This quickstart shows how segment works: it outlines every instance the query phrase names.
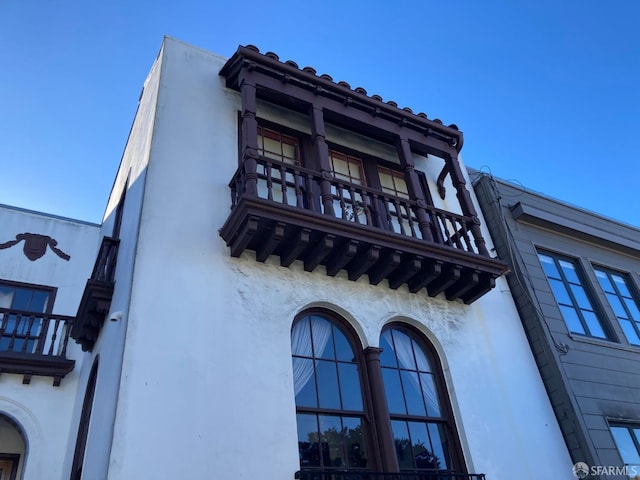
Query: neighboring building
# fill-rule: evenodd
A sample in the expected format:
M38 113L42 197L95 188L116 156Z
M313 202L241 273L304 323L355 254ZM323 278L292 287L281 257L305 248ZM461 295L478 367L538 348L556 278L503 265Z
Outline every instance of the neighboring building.
M627 466L629 477L640 473L640 230L558 201L488 175L476 173L474 181L476 193L500 258L508 260L512 268L507 278L522 319L537 363L573 461L586 463L603 478L622 478L619 467Z
M228 60L167 38L145 84L99 235L94 228L86 246L98 259L73 272L78 312L69 333L87 353L69 344L77 363L58 386L36 394L45 399L67 385L78 392L63 412L38 413L36 420L45 423L52 414L65 427L66 455L57 456L56 475L25 474L24 479L56 478L125 480L143 478L200 480L205 478L328 479L392 478L364 475L368 472L421 471L420 478L439 479L572 478L571 462L503 274L508 266L490 255L493 248L459 154L463 139L459 130L355 88L251 47L242 47ZM5 272L0 262L2 279L55 286L59 280L22 278L20 270ZM33 433L21 423L29 415L12 413L0 407L30 446ZM55 462L29 446L21 457L43 469ZM30 393L15 374L9 374L23 396ZM18 396L11 411L30 407Z
M96 254L101 226L0 205L0 472L0 479L55 479L69 477L63 469L63 460L67 455L67 445L71 437L75 438L72 419L78 391L84 389L87 380L81 373L88 358L68 336L80 301L85 282L90 273Z

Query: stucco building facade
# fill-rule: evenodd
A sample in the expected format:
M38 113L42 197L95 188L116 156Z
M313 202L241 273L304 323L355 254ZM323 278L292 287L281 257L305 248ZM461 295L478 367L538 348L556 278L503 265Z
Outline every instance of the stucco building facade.
M29 472L28 465L57 463L54 478L120 479L145 478L348 478L366 478L367 472L420 472L433 478L573 478L570 459L503 273L509 268L492 253L493 245L461 158L462 136L459 130L306 68L244 46L228 60L167 37L148 76L101 226L91 226L81 247L91 253L73 273L73 294L60 312L74 315L67 355L77 361L58 387L48 385L41 398L69 391L56 420L65 426L54 462L32 446L23 452L24 479L44 478ZM33 385L21 385L22 373L0 376L0 385L15 384L15 406L0 409L31 446L30 433L14 410L25 407ZM3 280L63 287L57 277L33 279L16 268L1 271ZM33 267L13 248L0 252ZM36 423L50 421L46 412L35 415ZM17 226L7 233L10 238L25 229Z

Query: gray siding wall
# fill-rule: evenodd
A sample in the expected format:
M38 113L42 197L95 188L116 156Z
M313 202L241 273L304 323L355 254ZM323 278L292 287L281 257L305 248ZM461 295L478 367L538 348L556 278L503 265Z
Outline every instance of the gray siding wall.
M640 347L629 345L596 279L592 265L599 265L628 274L636 287L640 284L640 230L596 215L484 175L472 172L477 196L499 257L513 266L507 279L518 308L543 380L574 463L582 460L590 465L620 465L621 461L609 429L610 421L632 421L640 424ZM577 259L585 274L586 286L591 292L596 308L600 310L612 340L602 340L569 333L537 256L537 248Z

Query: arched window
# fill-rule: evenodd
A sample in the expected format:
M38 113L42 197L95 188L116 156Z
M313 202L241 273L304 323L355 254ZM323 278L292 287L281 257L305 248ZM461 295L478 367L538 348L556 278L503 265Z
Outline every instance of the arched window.
M305 312L297 318L292 328L291 339L295 396L296 401L300 463L302 469L316 468L321 469L360 469L370 467L368 437L365 422L365 409L362 392L360 349L355 347L346 330L335 318L323 311Z
M82 477L82 472L91 415L95 391L99 360L97 355L92 366L86 388L80 419L76 441L75 449L70 478L70 480L80 480Z
M20 427L10 418L0 413L0 480L16 480L22 476L22 473L26 449L26 442Z
M381 336L380 344L382 351L380 358L384 386L399 467L403 470L418 470L425 469L434 470L461 471L460 451L447 396L443 395L442 377L435 353L429 345L410 329L403 326L394 325L385 329Z

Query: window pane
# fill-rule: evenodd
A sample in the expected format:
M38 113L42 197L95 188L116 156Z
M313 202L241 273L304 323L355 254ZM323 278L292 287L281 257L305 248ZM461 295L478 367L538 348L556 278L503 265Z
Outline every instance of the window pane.
M562 305L571 305L573 304L566 289L565 284L561 280L549 279L549 282L553 291L555 297L558 303Z
M320 466L319 443L319 439L317 421L316 415L306 414L297 414L297 423L300 463L300 467Z
M335 343L336 357L339 360L351 362L355 361L353 352L352 348L344 334L340 330L337 326L333 325L333 335Z
M559 260L558 263L559 263L566 278L570 283L577 283L577 284L581 283L577 274L575 267L572 263L565 260Z
M332 361L317 360L316 367L319 391L319 406L323 408L340 409L340 400L337 376L336 363Z
M600 324L598 319L595 314L591 311L582 310L581 313L585 320L591 336L602 338L607 338Z
M308 357L312 357L313 353L311 345L311 339L309 322L309 318L305 317L296 323L292 329L291 342L292 354L295 355Z
M631 299L625 299L625 304L634 320L639 321L640 321L640 311L635 301Z
M622 328L629 343L636 345L640 345L640 338L631 321L627 320L620 320L620 324Z
M411 338L403 332L394 329L392 331L394 342L395 351L401 368L412 370L417 370L416 364L411 343Z
M13 300L13 304L11 308L19 310L23 310L28 311L30 308L32 293L32 291L21 288L16 288Z
M431 372L431 366L429 361L425 353L415 340L412 340L413 348L415 355L417 363L418 370L424 372Z
M31 300L30 311L42 313L46 311L48 302L49 294L48 292L34 290L33 295Z
M380 361L382 366L397 367L397 360L393 349L390 342L392 341L391 335L391 331L387 330L381 335L380 340L380 346L383 350L380 355Z
M615 314L618 318L622 318L626 319L628 316L618 296L614 294L607 294L606 296L609 303Z
M543 254L538 254L539 259L547 277L554 278L560 278L560 274L559 274L554 261L551 257Z
M624 463L627 464L640 464L640 454L635 445L631 436L631 430L626 427L611 427L611 431L620 454Z
M360 385L357 367L355 364L351 364L339 363L338 366L340 378L340 385L342 396L342 408L345 410L357 410L361 411L363 408Z
M595 270L595 273L598 280L603 290L608 293L615 293L615 290L612 285L606 272L599 270Z
M560 306L561 313L569 331L574 333L587 334L574 308L566 306Z
M591 303L587 297L585 292L582 286L572 284L570 287L575 299L576 299L577 303L580 308L592 309Z
M296 405L300 406L317 407L318 405L314 372L314 361L310 359L295 357L293 359L293 371L295 388L298 393L296 395Z
M421 422L408 422L415 464L416 468L425 469L433 469L437 467L428 436L426 424Z
M421 384L427 407L427 415L431 417L441 417L441 412L435 386L434 379L432 374L421 373L420 376Z
M629 290L623 277L619 275L613 274L611 275L619 291L623 296L630 297L632 296Z
M398 421L396 420L391 422L394 439L399 466L402 469L411 469L415 468L414 465L412 450L406 421Z
M314 356L317 358L323 358L334 359L335 357L332 336L332 324L324 318L315 315L310 317L311 323L311 330L313 341Z
M344 438L343 430L341 424L340 417L335 416L319 415L320 431L322 458L323 465L326 467L339 467L346 466Z
M426 416L424 402L417 372L401 371L402 380L407 408L409 416L410 415Z
M436 458L437 468L442 469L447 469L451 468L450 458L448 444L442 424L429 423L428 426L433 452Z
M367 465L367 454L364 427L360 418L348 417L344 417L343 422L345 434L345 443L348 459L348 463L350 467L361 468L365 468Z
M383 380L388 406L390 413L403 414L407 413L405 407L399 373L397 370L386 368L382 368Z

